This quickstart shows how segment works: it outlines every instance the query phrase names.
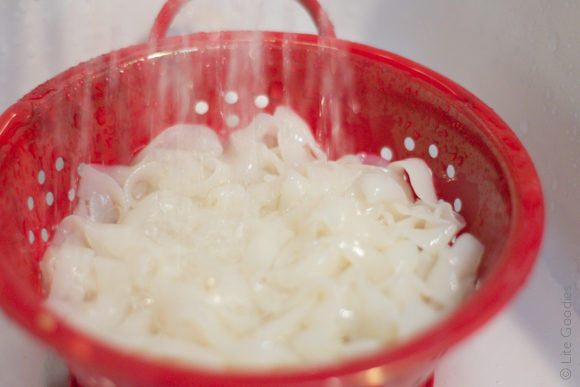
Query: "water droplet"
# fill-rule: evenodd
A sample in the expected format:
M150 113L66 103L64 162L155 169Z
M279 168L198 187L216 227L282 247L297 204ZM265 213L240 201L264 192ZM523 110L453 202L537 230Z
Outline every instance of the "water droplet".
M97 122L100 126L104 126L106 124L107 120L107 114L108 116L107 108L103 106L102 106L98 108L95 113L95 118Z
M282 97L284 93L284 87L282 83L278 82L275 82L270 85L269 91L268 95L269 94L270 98L276 101L280 100Z

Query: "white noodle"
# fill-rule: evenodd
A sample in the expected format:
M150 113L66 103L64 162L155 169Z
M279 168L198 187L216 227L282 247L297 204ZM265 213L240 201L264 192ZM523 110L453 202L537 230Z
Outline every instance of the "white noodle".
M141 353L218 368L268 368L325 362L375 350L408 337L435 322L455 307L474 286L475 274L483 249L480 243L468 233L457 236L465 221L446 203L437 201L430 170L420 159L409 159L380 166L364 165L359 157L347 156L337 161L328 161L305 123L289 109L279 108L274 115L259 114L248 128L232 133L225 146L210 128L184 124L167 129L137 156L130 166L108 167L88 166L79 188L79 207L61 225L43 260L43 275L49 290L47 304L82 328L110 342Z

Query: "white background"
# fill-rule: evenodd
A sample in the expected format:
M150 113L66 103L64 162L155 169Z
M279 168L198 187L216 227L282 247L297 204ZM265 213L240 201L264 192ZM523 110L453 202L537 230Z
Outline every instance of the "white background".
M536 270L527 285L510 306L480 331L450 351L436 372L436 387L542 386L569 387L580 385L580 206L577 199L580 188L580 1L550 0L322 0L334 24L339 38L363 43L397 53L430 67L464 86L493 108L515 131L529 151L541 176L546 197L548 222L544 244ZM77 63L116 49L144 41L163 0L3 0L0 4L0 112L34 87ZM195 0L182 14L173 31L188 32L222 29L264 29L315 33L314 28L304 12L291 0ZM0 311L0 387L60 387L61 367L56 359L7 320ZM572 365L561 364L564 338L559 334L564 322L562 299L565 286L571 286L574 299ZM565 366L573 375L567 382L559 376Z

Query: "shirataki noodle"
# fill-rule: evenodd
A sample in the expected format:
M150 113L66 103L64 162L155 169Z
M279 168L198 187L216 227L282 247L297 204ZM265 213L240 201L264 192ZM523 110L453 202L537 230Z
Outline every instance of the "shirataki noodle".
M74 213L64 219L42 261L48 306L81 328L114 345L143 354L215 368L259 369L318 364L372 351L406 338L447 315L472 288L483 247L470 233L458 234L465 224L449 203L437 200L429 167L420 159L408 159L381 166L364 164L355 154L331 162L317 145L307 125L291 110L279 107L274 115L261 114L246 128L232 133L224 143L207 127L181 124L167 129L142 151L129 166L86 166L78 191L79 204Z

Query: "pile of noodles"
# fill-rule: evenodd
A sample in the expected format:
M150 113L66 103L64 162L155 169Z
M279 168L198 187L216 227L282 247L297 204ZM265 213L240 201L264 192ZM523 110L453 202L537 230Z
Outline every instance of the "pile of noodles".
M216 368L274 368L326 362L375 350L403 339L432 324L454 308L474 286L475 273L484 247L469 233L457 234L465 224L449 203L437 201L429 168L419 159L408 159L381 166L366 165L355 155L331 162L317 145L307 125L289 109L279 108L274 115L259 114L247 128L234 132L224 144L210 128L184 124L167 129L137 156L130 166L86 166L78 193L80 203L74 214L64 219L41 265L48 292L47 304L85 331L131 351Z

